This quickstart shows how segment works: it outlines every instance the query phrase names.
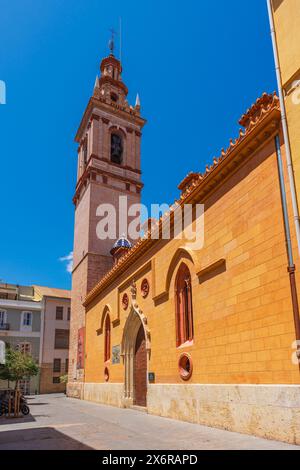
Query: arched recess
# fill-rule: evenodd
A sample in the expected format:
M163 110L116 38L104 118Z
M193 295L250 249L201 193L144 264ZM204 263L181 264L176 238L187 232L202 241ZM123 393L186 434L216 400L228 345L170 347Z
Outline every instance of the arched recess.
M181 261L186 261L188 265L194 266L191 270L191 274L195 273L199 270L200 262L199 257L196 252L185 247L179 247L174 254L170 261L168 270L165 274L165 276L160 284L156 286L156 295L154 298L155 303L162 299L167 301L170 289L170 285L177 267ZM155 268L159 270L159 265Z
M111 356L111 321L109 313L107 312L105 319L104 332L104 362L108 362L110 360Z
M194 338L193 313L192 290L191 275L190 270L185 262L182 261L177 271L176 275L174 288L175 304L176 328L176 346L178 347L188 342L192 342Z
M110 319L112 319L112 312L111 308L109 304L106 304L103 310L100 323L100 327L101 328L97 329L97 334L100 335L103 333L104 329L104 324L107 314L109 315Z
M115 127L114 125L109 127L109 133L115 132L120 134L125 140L127 138L126 133L123 128L116 126Z
M135 398L134 383L134 363L136 339L139 331L142 325L144 332L146 344L147 358L147 363L148 363L151 351L150 333L147 324L147 320L141 310L134 305L132 305L124 327L121 348L121 355L123 358L125 369L124 405L129 406L133 406Z
M111 158L111 152L112 138L112 134L119 136L121 139L122 152L122 156L121 160L118 164L126 165L127 163L127 143L126 134L122 128L115 126L111 126L108 131L109 131L109 136L110 156L110 160Z

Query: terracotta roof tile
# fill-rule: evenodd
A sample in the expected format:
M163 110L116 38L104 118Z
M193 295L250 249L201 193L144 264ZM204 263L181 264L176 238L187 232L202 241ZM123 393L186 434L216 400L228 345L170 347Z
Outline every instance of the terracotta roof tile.
M62 289L46 287L44 286L33 285L32 287L34 288L36 294L41 297L46 296L53 297L70 299L71 297L71 291Z

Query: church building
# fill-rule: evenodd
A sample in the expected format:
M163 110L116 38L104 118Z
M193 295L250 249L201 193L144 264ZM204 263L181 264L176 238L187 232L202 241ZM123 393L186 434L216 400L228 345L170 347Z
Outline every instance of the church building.
M181 236L174 236L175 217L173 208L156 223L156 230L161 234L164 222L169 221L172 235L169 239L152 236L151 228L137 241L123 235L119 226L115 240L98 238L99 204L111 204L118 210L120 197L127 197L128 206L140 203L143 186L140 167L140 146L145 120L142 116L138 96L134 107L127 102L127 88L121 78L122 65L113 53L102 60L94 91L85 111L76 136L78 147L77 181L74 199L75 211L74 259L72 281L72 304L68 396L115 406L145 410L149 413L249 434L300 444L300 377L296 340L300 340L299 317L299 257L286 162L279 100L276 94L263 94L241 117L239 134L222 153L209 164L204 173L189 173L179 185L181 195L174 207L204 205L204 239L200 248L191 244L182 228ZM197 228L197 211L192 212L192 226ZM189 171L183 167L183 176Z

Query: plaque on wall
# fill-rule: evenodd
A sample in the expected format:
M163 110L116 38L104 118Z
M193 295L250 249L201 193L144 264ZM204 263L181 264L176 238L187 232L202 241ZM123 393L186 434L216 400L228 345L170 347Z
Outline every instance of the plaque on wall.
M155 383L155 373L153 372L149 372L148 375L148 379L149 383Z
M112 364L120 364L120 345L117 345L112 347Z

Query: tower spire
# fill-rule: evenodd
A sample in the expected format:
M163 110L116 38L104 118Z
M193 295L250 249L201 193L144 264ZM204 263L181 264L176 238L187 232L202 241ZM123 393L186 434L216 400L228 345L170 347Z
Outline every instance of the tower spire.
M137 92L135 106L136 108L140 108L141 106L139 94Z
M94 88L94 89L99 88L99 78L97 74L95 81Z

